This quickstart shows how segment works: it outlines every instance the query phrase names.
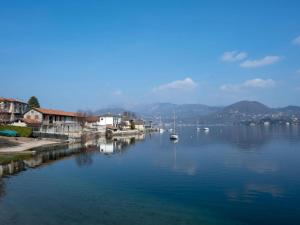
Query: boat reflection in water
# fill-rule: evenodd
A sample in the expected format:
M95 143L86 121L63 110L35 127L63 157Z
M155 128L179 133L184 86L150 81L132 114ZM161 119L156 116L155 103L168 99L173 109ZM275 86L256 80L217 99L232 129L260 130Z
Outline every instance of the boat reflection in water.
M75 156L76 161L79 166L90 164L93 162L86 159L91 157L91 153L95 153L112 154L123 152L128 149L128 147L145 138L145 135L139 135L137 136L132 136L120 137L109 140L102 138L96 140L94 139L87 142L83 144L79 143L75 144L65 144L60 146L52 147L42 151L37 150L36 154L25 154L19 155L7 161L0 164L0 178L6 176L15 174L30 168L34 168L49 164L62 159ZM5 156L0 156L1 157L7 157Z

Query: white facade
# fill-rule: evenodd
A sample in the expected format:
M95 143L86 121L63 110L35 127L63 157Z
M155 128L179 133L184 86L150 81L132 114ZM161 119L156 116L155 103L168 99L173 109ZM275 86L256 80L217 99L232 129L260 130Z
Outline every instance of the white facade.
M121 122L121 118L116 116L100 116L99 118L98 125L101 126L112 126L117 127Z
M99 119L99 125L102 126L108 126L108 125L112 126L114 125L114 121L113 116L100 116Z
M112 154L114 151L114 144L112 143L101 143L99 147L101 153Z

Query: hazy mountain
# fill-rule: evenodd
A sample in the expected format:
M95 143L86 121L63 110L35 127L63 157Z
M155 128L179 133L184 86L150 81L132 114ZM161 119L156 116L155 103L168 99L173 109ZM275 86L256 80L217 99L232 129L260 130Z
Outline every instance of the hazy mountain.
M270 117L274 116L290 116L295 115L300 117L300 106L290 106L279 108L271 108L257 101L240 101L225 107L219 107L200 104L185 104L161 103L146 104L134 106L127 109L125 108L109 108L98 110L97 109L96 114L104 114L108 113L117 114L121 114L125 111L134 112L137 116L142 117L148 120L154 120L158 121L160 117L165 122L170 122L173 117L173 112L175 112L178 122L193 124L198 123L196 122L202 123L217 124L232 123L250 120Z
M300 107L298 106L288 106L286 107L274 109L277 111L283 113L287 115L300 115Z
M184 118L191 118L193 117L207 115L218 111L223 108L221 107L207 106L208 105L198 104L181 104L183 105L168 103L155 103L153 104L143 105L130 109L133 111L137 112L142 115L148 117L160 117L163 119L168 119L173 117L173 113L175 112L176 113L176 117L183 119Z
M222 112L223 113L234 113L253 114L260 114L267 113L271 111L271 108L270 108L263 104L259 102L255 101L241 101L236 103L235 103L224 108Z

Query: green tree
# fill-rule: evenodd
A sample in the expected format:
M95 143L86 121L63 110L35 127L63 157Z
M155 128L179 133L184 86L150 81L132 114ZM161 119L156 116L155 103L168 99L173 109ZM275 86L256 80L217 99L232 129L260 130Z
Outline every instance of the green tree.
M40 105L38 100L37 97L33 96L28 100L28 103L31 109L32 108L40 108Z

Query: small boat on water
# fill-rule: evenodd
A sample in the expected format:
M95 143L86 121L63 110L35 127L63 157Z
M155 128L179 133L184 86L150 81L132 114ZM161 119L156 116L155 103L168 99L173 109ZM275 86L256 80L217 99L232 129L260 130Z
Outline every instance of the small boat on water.
M178 140L179 138L180 137L176 134L171 134L170 137L171 140Z
M164 133L165 130L163 128L159 128L159 133L162 133L160 134Z
M174 116L173 129L171 134L170 137L171 140L178 140L179 139L179 135L176 133L175 118L175 113L174 111Z
M207 127L199 128L198 126L197 131L200 131L209 132L210 129Z

